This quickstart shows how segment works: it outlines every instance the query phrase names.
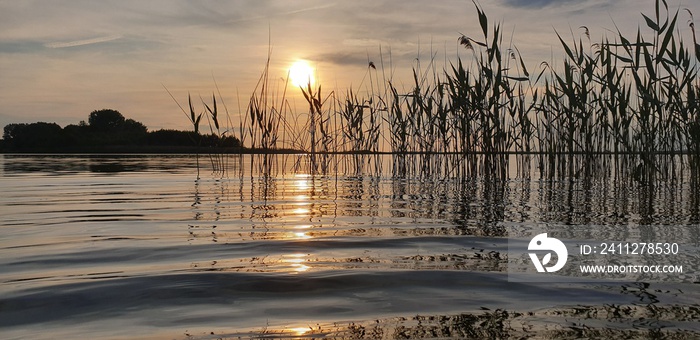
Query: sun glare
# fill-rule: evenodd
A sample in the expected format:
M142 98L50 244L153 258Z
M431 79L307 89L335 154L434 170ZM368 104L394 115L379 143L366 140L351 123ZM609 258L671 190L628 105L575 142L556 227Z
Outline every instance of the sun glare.
M303 60L299 60L292 64L289 70L289 78L292 84L293 85L299 87L307 87L309 84L314 85L314 71L307 61Z

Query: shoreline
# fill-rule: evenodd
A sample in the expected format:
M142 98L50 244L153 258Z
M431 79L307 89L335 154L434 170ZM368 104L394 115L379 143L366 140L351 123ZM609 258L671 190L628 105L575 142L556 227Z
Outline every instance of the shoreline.
M169 146L96 146L91 147L45 148L28 148L0 150L0 154L16 155L23 154L193 154L206 155L229 154L303 154L312 155L309 151L293 149L268 149L232 147L221 148L201 147ZM350 150L352 151L317 151L315 155L420 155L424 156L431 155L471 156L476 155L482 156L499 155L534 156L542 155L547 156L620 156L643 155L665 155L670 156L697 155L696 153L688 150L670 151L655 151L649 152L639 151L617 152L535 152L512 151L492 152L481 152L477 151L467 152L437 152L415 151L398 152L386 151Z

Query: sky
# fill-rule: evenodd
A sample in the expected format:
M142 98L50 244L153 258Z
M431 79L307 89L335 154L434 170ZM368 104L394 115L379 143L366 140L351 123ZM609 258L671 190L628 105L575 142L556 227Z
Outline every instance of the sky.
M356 1L288 0L148 0L0 0L0 127L12 123L55 122L62 126L86 120L91 111L106 108L119 110L124 116L144 123L150 129L188 129L189 122L165 88L184 106L189 92L199 105L199 97L209 98L218 88L234 121L252 93L264 67L271 47L270 75L275 88L280 87L290 65L299 59L308 60L325 90L343 93L351 88L361 91L367 84L368 60L392 76L395 83L408 85L409 75L417 60L425 67L434 52L440 68L447 60L455 62L459 56L468 62L471 54L458 44L460 35L478 38L481 33L474 4L469 0L360 0ZM645 26L641 13L654 14L654 0L482 0L481 5L490 19L489 24L501 22L506 40L518 47L531 73L544 61L560 60L562 51L554 30L569 40L582 36L581 26L587 26L594 42L619 27L623 33L634 34L639 26ZM685 7L700 14L700 4L668 0L671 10ZM289 98L294 109L305 110L297 89L291 89ZM685 23L690 17L682 11L680 20Z

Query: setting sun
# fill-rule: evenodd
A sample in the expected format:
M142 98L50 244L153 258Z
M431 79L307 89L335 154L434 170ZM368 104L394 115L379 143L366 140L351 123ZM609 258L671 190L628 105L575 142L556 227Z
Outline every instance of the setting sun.
M309 84L314 85L314 71L307 61L303 60L298 60L292 64L289 70L289 79L294 86L301 87L305 87Z

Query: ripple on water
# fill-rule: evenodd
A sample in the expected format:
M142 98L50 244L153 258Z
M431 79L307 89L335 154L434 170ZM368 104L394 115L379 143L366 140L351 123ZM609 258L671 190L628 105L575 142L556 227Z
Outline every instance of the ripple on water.
M552 285L507 282L507 242L503 223L599 224L633 229L640 225L691 224L698 222L697 190L686 182L649 189L598 180L591 183L521 179L497 182L480 180L431 180L375 176L311 176L289 170L272 177L251 175L205 176L195 182L194 160L187 156L62 156L2 156L0 242L0 326L7 337L91 336L109 338L255 337L412 338L565 336L645 336L670 332L682 336L698 335L698 291L695 286L682 284L560 283Z

